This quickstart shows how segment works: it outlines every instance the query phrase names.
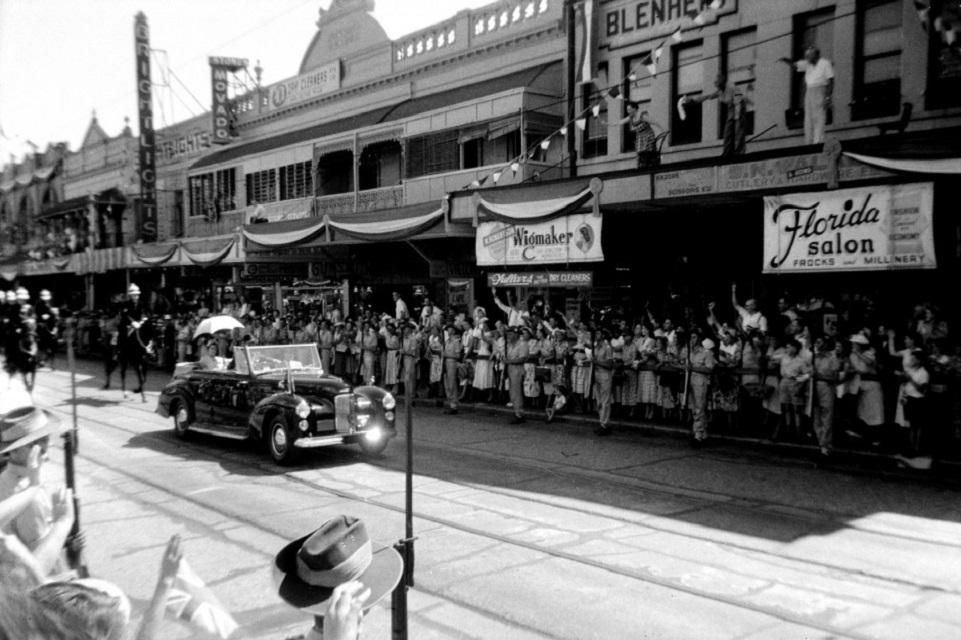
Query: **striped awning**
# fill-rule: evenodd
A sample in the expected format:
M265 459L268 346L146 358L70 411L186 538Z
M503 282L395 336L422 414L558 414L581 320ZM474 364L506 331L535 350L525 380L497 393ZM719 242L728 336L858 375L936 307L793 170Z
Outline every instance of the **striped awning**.
M369 241L398 241L408 239L433 227L443 219L444 209L435 203L429 203L425 206L419 206L420 210L427 209L426 213L418 211L419 215L412 215L384 220L361 221L353 222L349 216L342 216L337 219L327 216L327 223L333 231L338 232L355 239Z
M153 266L159 266L164 264L171 260L176 254L180 247L180 243L166 244L152 244L134 245L131 250L135 258L146 265Z
M527 223L542 222L573 213L593 200L594 213L599 213L597 195L601 192L602 184L600 178L585 180L561 181L517 188L481 190L474 193L477 200L476 218L492 219L507 223Z
M92 250L76 255L77 274L96 273L105 273L113 270L126 268L127 264L126 258L127 254L125 247L111 248Z
M306 218L298 220L248 225L243 230L244 237L250 242L263 247L275 248L298 245L314 239L324 231L326 224L326 220L322 218Z
M200 266L212 266L220 263L227 257L234 245L236 240L235 235L230 237L213 239L191 242L183 242L182 247L184 256L193 263Z

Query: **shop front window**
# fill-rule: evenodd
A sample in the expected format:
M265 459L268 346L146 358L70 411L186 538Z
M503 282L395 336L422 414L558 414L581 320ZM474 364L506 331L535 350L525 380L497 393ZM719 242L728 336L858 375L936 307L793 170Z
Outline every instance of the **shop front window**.
M699 97L703 93L704 80L702 44L698 41L687 45L675 47L673 51L673 89L671 104L676 105L682 97L691 98ZM672 108L671 141L673 145L689 144L700 142L702 138L702 104L687 102L684 106L684 119L678 109Z
M756 29L746 30L725 35L722 40L723 50L723 63L729 84L734 88L735 92L744 97L744 115L745 133L750 134L754 133L755 115L754 92L756 73ZM721 103L719 113L718 138L723 138L724 132L724 127L727 117L727 105Z
M834 63L833 48L835 13L834 6L823 9L794 16L792 55L792 61L803 60L806 47L813 45L819 49L821 56ZM803 108L805 87L804 82L804 74L791 69L791 101L786 120L788 128L802 128L804 120ZM833 109L827 111L827 124L833 123Z
M627 116L627 102L637 102L641 112L649 111L652 97L653 85L653 78L644 66L643 61L647 53L625 58L623 64L623 80L621 90L624 100L622 118ZM622 126L622 152L631 152L635 151L635 135L629 123ZM653 120L649 112L649 119Z
M900 0L861 0L858 4L854 85L854 98L852 106L852 119L861 119L894 115L899 112L901 99L901 83L900 79L902 6Z

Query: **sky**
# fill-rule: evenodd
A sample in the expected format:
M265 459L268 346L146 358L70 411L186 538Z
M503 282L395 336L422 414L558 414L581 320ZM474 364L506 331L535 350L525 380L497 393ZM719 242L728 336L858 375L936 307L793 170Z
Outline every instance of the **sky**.
M315 32L319 7L327 8L332 0L0 0L0 164L8 161L11 153L19 156L29 150L28 140L43 150L50 142L65 141L77 150L95 109L99 123L110 136L122 131L125 115L136 132L136 109L133 22L136 13L143 10L149 23L151 48L157 50L151 74L155 84L162 81L160 66L167 65L174 76L167 76L172 90L154 87L154 115L156 128L184 120L211 107L209 55L248 58L251 66L260 60L264 86L297 74L300 62ZM450 17L461 10L491 4L493 0L376 0L373 13L392 40Z

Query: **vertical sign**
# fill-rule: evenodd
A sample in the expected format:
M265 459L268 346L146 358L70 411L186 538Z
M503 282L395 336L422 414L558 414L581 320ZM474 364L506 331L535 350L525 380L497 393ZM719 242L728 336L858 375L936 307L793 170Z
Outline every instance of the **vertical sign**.
M211 69L212 93L212 143L217 144L226 144L230 142L231 136L231 118L228 94L229 81L228 74L246 67L248 62L246 59L222 57L209 57L208 59Z
M135 48L139 126L139 180L140 188L138 237L144 242L156 242L158 227L156 200L155 141L152 115L152 89L150 77L150 59L149 32L145 15L140 11L135 18Z

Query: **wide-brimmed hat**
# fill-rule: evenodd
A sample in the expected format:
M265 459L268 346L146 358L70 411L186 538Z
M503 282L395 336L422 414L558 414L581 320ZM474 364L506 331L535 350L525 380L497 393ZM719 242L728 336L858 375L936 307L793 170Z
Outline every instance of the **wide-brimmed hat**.
M349 516L341 515L327 521L315 531L286 545L275 557L273 576L280 596L289 605L315 615L325 615L334 587L356 579L372 592L363 606L368 609L392 592L399 582L403 569L402 558L392 547L376 544L371 541L362 520Z
M861 345L866 346L870 345L870 342L867 337L862 334L858 333L851 336L849 340L852 343Z
M0 455L19 448L45 437L60 433L62 429L62 422L59 417L49 411L32 406L25 406L12 410L0 418Z

